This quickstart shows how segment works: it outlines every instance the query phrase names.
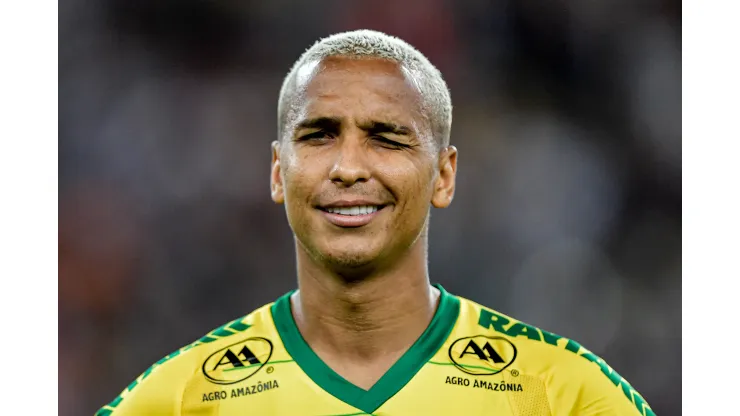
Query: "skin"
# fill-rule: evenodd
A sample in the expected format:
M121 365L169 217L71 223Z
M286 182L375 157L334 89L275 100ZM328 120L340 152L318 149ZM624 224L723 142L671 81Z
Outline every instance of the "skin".
M409 72L394 62L372 58L354 59L333 57L308 64L299 79L299 94L294 103L294 117L289 118L282 137L272 145L271 195L276 203L283 204L296 241L298 290L291 299L294 317L301 334L317 355L333 370L359 387L369 389L408 349L429 325L438 303L439 291L430 285L427 264L427 232L430 207L446 208L453 200L458 151L452 146L440 147L422 110L420 95ZM336 201L364 200L384 206L367 225L350 228L339 226L329 221L323 208ZM391 124L395 131L380 128Z

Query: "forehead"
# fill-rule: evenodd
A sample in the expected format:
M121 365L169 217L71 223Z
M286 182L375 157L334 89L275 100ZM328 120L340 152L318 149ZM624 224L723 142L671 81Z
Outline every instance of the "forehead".
M382 59L330 57L318 63L308 63L298 71L298 86L302 93L299 99L300 114L299 118L324 116L359 119L370 119L411 124L420 127L427 122L423 117L421 96L412 75L398 63Z

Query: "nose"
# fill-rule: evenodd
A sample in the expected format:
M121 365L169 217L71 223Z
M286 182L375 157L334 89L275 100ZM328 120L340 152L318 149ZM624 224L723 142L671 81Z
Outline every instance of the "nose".
M367 182L370 178L370 169L363 144L363 140L359 137L354 137L348 134L346 137L340 137L340 145L337 149L336 159L330 173L330 180L338 185L351 186L357 182Z

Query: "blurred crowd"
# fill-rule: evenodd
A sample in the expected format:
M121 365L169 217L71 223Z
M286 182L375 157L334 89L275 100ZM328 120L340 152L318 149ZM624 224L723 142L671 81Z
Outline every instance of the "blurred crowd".
M91 415L155 361L218 326L275 299L295 286L292 236L282 208L269 200L270 142L276 138L276 106L281 81L296 58L318 38L343 30L371 28L401 37L422 51L443 73L451 89L454 108L452 142L460 151L457 195L451 209L433 211L430 238L431 278L448 290L555 333L577 340L606 360L644 395L657 414L681 414L681 2L676 0L404 0L272 0L263 2L187 0L69 0L59 3L59 403L61 415Z

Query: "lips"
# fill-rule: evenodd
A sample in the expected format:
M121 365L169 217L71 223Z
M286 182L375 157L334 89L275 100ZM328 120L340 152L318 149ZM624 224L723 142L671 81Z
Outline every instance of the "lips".
M354 216L371 214L377 211L383 207L380 205L361 205L363 206L343 207L333 207L325 208L325 211L332 213L350 216Z
M378 215L382 212L386 205L363 202L354 203L348 202L339 202L323 207L319 207L319 209L327 220L334 225L344 228L357 228L368 224Z

